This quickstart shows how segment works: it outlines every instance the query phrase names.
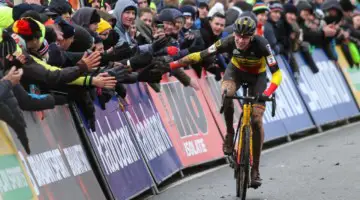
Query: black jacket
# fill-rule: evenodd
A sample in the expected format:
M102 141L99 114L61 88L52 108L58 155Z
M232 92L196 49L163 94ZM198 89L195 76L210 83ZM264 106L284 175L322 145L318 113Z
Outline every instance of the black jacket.
M277 39L281 36L279 36L278 28L279 28L276 22L273 21L269 18L266 24L265 25L264 32L264 36L268 41L271 47L276 55L282 52L283 52L283 44Z

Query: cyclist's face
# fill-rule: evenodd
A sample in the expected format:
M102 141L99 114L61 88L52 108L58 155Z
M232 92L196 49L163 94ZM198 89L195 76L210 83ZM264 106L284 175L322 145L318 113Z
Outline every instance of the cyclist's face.
M235 38L235 42L237 49L241 50L245 50L248 47L251 40L252 36L242 36L235 33L233 34Z

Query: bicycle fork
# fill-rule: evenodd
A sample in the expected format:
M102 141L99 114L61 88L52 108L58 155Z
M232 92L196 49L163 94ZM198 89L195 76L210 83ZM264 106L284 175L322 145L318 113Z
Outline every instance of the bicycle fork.
M237 163L240 164L241 152L242 147L243 149L244 127L246 126L250 126L250 133L249 141L245 141L248 142L250 142L249 146L250 148L250 166L252 166L253 162L253 145L252 134L252 130L250 125L251 111L251 104L244 104L243 109L243 119L241 127L240 132L237 155Z

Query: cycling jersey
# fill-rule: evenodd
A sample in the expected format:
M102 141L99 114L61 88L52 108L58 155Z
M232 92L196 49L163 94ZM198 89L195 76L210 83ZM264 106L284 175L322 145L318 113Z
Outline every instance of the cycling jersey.
M249 47L245 50L240 50L236 48L235 39L232 35L220 40L219 40L214 44L207 49L200 52L193 53L189 55L170 65L171 68L176 68L180 66L187 65L199 62L205 58L212 55L220 53L228 52L232 52L231 64L233 65L241 71L253 74L258 74L262 73L266 71L266 65L268 65L272 75L271 83L269 87L265 90L264 94L269 96L276 90L280 83L282 78L281 72L278 67L276 60L272 53L272 50L267 40L260 36L255 35L250 42Z

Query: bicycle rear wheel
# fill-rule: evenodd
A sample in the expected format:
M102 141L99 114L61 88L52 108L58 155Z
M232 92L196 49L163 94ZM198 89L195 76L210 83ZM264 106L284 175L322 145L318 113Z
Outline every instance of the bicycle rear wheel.
M242 143L241 156L240 161L240 165L237 166L236 181L236 195L237 197L241 197L241 200L245 200L246 198L247 189L249 184L250 168L250 127L245 125L244 129Z

